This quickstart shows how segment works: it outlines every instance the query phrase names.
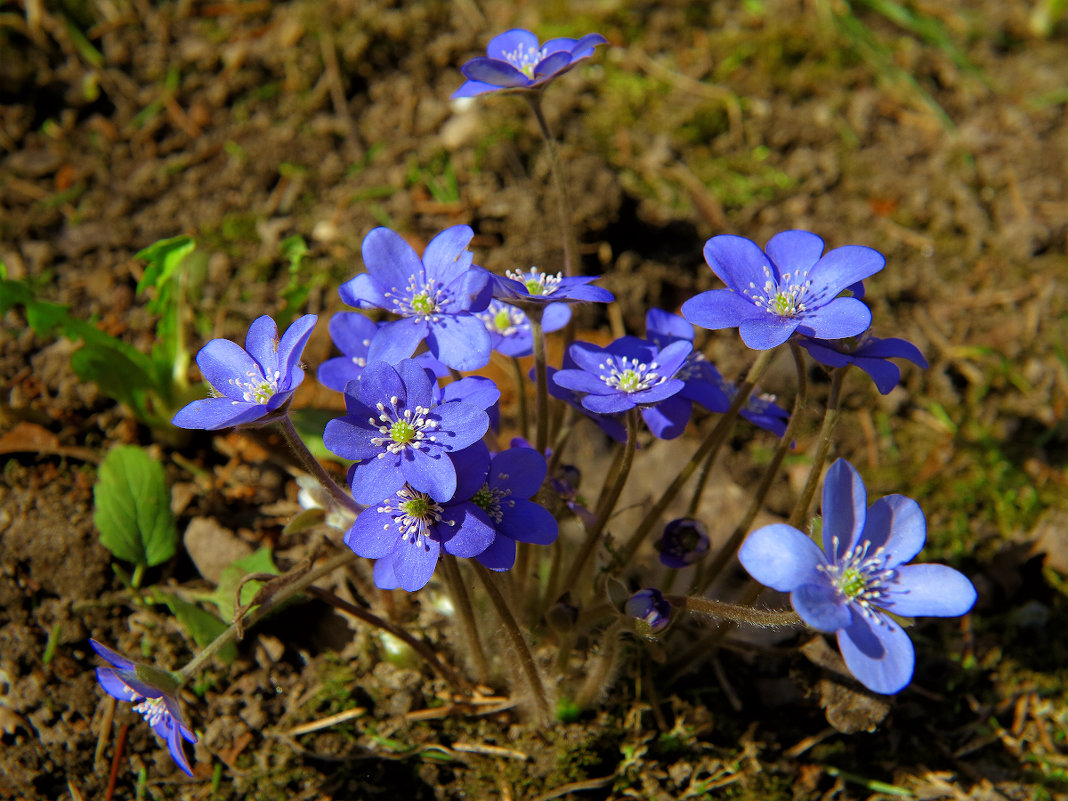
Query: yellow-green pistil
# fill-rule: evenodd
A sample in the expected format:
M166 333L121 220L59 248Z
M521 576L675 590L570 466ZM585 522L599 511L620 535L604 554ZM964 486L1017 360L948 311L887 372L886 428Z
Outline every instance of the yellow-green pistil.
M411 298L410 304L411 308L416 314L428 316L432 314L436 311L436 306L433 300L427 291L424 291Z
M600 378L607 386L625 393L631 393L643 391L662 383L667 379L656 372L659 366L655 361L647 364L640 361L636 358L606 356L605 361L598 365L600 370Z
M762 287L758 287L754 282L750 282L748 287L742 293L757 306L770 313L782 317L796 317L810 311L804 300L813 283L807 279L807 271L795 274L786 272L777 280L768 265L763 268L766 280Z
M375 405L379 414L377 419L373 417L368 419L368 424L379 431L379 436L371 438L372 444L385 450L377 456L382 459L387 454L398 454L408 448L421 448L425 445L437 441L433 433L439 426L439 422L428 417L430 408L415 405L414 409L406 408L401 411L398 396L392 396L388 407L381 402Z

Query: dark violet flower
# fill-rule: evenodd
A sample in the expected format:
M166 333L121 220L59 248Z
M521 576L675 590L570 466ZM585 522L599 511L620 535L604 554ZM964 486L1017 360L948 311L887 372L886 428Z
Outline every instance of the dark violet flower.
M626 602L624 606L624 614L636 620L636 628L638 633L644 636L652 636L663 630L670 623L671 605L657 588L645 588L633 594Z
M925 519L917 502L900 495L885 496L867 508L866 490L858 472L841 458L828 469L822 495L822 550L809 536L786 524L773 524L751 532L738 553L742 565L758 581L781 592L790 592L793 607L809 627L835 634L847 667L862 684L877 693L893 694L904 688L913 676L915 656L911 640L893 616L958 616L969 612L977 597L971 581L951 567L935 564L905 564L922 550L926 535Z
M475 313L484 310L492 297L492 275L471 263L474 256L466 249L474 233L468 225L458 225L440 232L428 244L421 259L401 236L385 227L374 228L364 239L361 252L368 271L351 279L338 289L344 303L360 308L381 308L398 315L401 319L383 323L370 343L366 359L394 364L412 355L419 343L425 339L430 352L448 367L459 370L477 369L488 364L490 349L489 335Z
M533 340L530 322L525 311L494 298L485 310L476 314L484 323L490 336L491 348L506 356L519 358L531 355L533 351ZM553 303L546 306L542 318L543 331L547 333L561 329L567 324L571 316L570 308L564 303Z
M704 252L706 262L728 288L702 292L682 305L683 316L693 324L710 329L738 327L745 345L757 350L766 350L784 343L795 331L821 339L834 339L858 335L870 326L871 314L867 306L854 297L838 297L843 291L882 269L886 260L874 249L858 246L840 247L822 255L824 244L821 238L807 231L791 230L774 235L763 251L752 240L730 235L716 236L706 242Z
M695 563L709 551L710 540L705 527L701 522L693 518L679 518L668 523L661 538L654 544L660 554L660 562L669 568L680 569Z
M377 560L373 570L374 583L381 589L401 588L410 592L418 591L430 580L442 550L459 558L476 557L492 545L496 536L494 525L472 498L484 483L489 463L488 451L481 442L454 455L458 479L454 498L441 502L407 484L361 513L345 536L345 542L357 555Z
M500 390L492 379L480 376L464 376L445 385L444 389L438 389L436 384L434 397L437 403L446 403L452 401L458 401L474 405L486 412L489 418L489 426L495 431L499 431L500 419L499 400L501 395Z
M320 365L317 375L319 382L330 389L343 392L348 382L359 377L367 363L367 357L370 344L378 328L376 323L364 315L356 312L338 312L330 319L329 330L331 338L343 355L329 359Z
M398 492L407 484L417 493L425 493L438 502L453 498L457 485L457 474L449 455L479 441L489 428L489 418L485 411L474 404L454 401L436 403L434 383L426 370L416 360L402 360L395 368L383 362L371 361L358 380L349 383L345 392L347 416L331 420L326 426L323 439L326 447L340 456L358 461L349 469L353 499L364 505L375 503Z
M642 409L643 418L655 436L666 439L680 435L689 418L690 404L683 399L674 397L684 388L685 382L675 377L693 348L689 342L676 340L662 349L637 337L622 337L605 348L582 342L573 343L567 351L579 369L565 369L554 372L552 380L557 386L585 394L580 403L585 410L600 414L616 414L637 407Z
M513 270L507 271L505 277L494 276L494 298L528 309L532 306L542 306L553 303L599 302L608 303L614 301L614 294L602 288L590 285L597 277L581 276L566 277L559 273L551 275L533 267L526 271Z
M176 695L178 687L177 676L167 671L134 662L91 638L89 642L93 649L113 667L96 667L97 679L102 688L110 695L118 700L132 703L136 712L142 716L152 729L154 733L166 741L170 754L178 766L192 778L193 773L183 747L183 740L195 744L197 739L183 717Z
M595 46L608 43L604 36L594 33L585 35L579 39L563 38L552 39L541 45L536 35L524 29L513 29L493 37L487 47L487 56L473 58L460 67L461 71L467 81L452 94L452 98L471 97L494 91L533 89L568 71L580 61L593 55Z
M558 533L557 521L547 509L529 499L539 491L547 471L547 461L536 450L529 448L512 448L493 456L484 482L471 498L472 502L482 509L494 528L496 536L490 547L474 558L492 571L507 571L514 565L516 554L516 542L524 542L547 546L556 540Z
M316 315L305 315L296 320L279 340L276 323L267 315L254 320L248 331L244 349L229 340L219 339L210 340L197 354L196 361L212 390L213 397L188 404L174 416L171 423L180 428L214 430L250 423L268 415L286 403L303 380L304 374L299 365L303 350L317 319Z
M929 365L920 350L912 343L900 338L879 338L866 334L860 337L828 341L802 337L799 342L817 362L832 367L843 367L850 364L856 365L872 378L881 394L889 394L900 381L900 368L888 359L895 358L905 358L923 369Z

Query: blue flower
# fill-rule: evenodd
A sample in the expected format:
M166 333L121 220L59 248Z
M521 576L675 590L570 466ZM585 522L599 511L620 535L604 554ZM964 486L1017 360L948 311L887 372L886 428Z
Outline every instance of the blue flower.
M635 619L637 633L646 636L652 636L666 628L670 621L672 607L659 590L654 588L645 588L633 594L626 602L624 606L624 614Z
M674 397L685 387L685 382L676 377L692 349L691 343L682 340L673 342L662 349L651 343L635 337L622 337L605 348L577 341L567 351L579 369L565 369L554 372L552 380L558 386L585 394L580 403L585 410L599 414L616 414L637 407L641 407L643 417L653 434L660 438L669 439L681 434L689 418L690 404L684 399Z
M727 412L731 400L725 391L723 379L718 371L699 350L691 350L676 377L684 381L685 386L679 393L680 397L697 403L709 411L719 413ZM648 310L646 317L646 338L660 349L675 342L682 341L692 344L694 337L694 327L678 315L655 308Z
M496 536L494 526L480 507L471 500L484 482L489 462L488 450L481 442L455 455L457 480L455 496L442 502L405 484L360 514L345 536L345 542L357 555L377 560L373 569L374 584L381 589L401 588L410 592L418 591L430 580L442 550L459 558L476 557L492 545Z
M526 271L507 271L504 277L494 276L494 298L525 308L555 303L599 302L608 303L614 301L614 295L604 288L589 285L598 277L580 276L567 277L560 273L552 275L533 267Z
M738 327L745 345L756 350L766 350L782 344L796 331L819 339L835 339L854 336L869 328L871 311L855 297L838 297L845 289L881 270L885 263L883 256L873 249L859 246L840 247L822 255L824 243L817 235L805 231L791 230L774 235L763 251L752 241L738 236L720 235L707 241L704 248L705 261L728 288L702 292L682 305L683 316L693 324L710 329Z
M618 415L605 415L592 413L582 405L582 394L563 387L556 383L554 376L560 370L550 366L547 370L547 390L551 396L566 403L582 412L597 425L608 436L616 442L626 442L626 430ZM562 365L564 370L579 369L569 352L565 352ZM532 367L530 374L532 378L534 372Z
M922 353L913 343L899 338L880 338L866 334L860 337L830 341L801 338L799 342L817 362L832 367L843 367L850 364L857 366L872 378L881 394L889 394L900 381L900 370L889 358L904 358L925 369L928 364Z
M491 348L507 356L518 358L532 355L533 349L533 340L530 322L525 311L494 298L490 303L486 310L478 313L478 317L482 320L490 336ZM547 333L561 329L567 324L571 316L570 308L565 303L552 303L545 307L542 322L543 331Z
M693 518L679 518L668 523L661 538L654 545L659 552L661 563L669 568L680 569L699 561L710 549L710 539L704 524Z
M934 564L904 564L917 555L925 543L926 531L924 516L916 501L897 494L883 497L868 508L865 487L857 471L841 458L828 469L822 494L822 550L810 537L786 524L773 524L751 532L738 553L742 565L758 581L777 590L791 593L791 604L806 624L820 631L835 632L846 666L862 684L877 693L892 694L901 691L912 679L915 658L912 642L893 616L956 616L968 613L977 598L975 588L963 574L947 566Z
M348 382L359 377L368 361L369 346L378 328L376 323L364 315L356 312L338 312L330 319L329 330L331 338L343 355L326 360L318 368L317 376L320 383L333 390L343 392Z
M588 34L579 39L563 38L551 39L541 46L536 35L524 29L513 29L493 37L487 47L487 56L473 58L460 67L461 72L468 80L452 94L452 98L471 97L493 91L533 89L568 71L580 61L593 55L595 46L607 43L607 39L599 34Z
M390 496L407 484L416 492L425 493L438 502L452 498L457 488L457 473L448 455L478 442L488 430L489 418L486 412L474 404L454 401L436 403L434 384L427 370L414 360L402 360L395 368L383 362L370 361L358 380L349 383L345 393L347 416L331 420L326 426L323 439L326 447L340 456L358 461L349 469L353 499L366 506Z
M244 348L224 339L213 339L197 353L196 361L213 392L213 397L191 403L176 413L171 423L180 428L213 430L246 424L267 416L286 403L303 380L304 374L299 365L303 350L317 319L315 315L305 315L294 322L279 340L276 323L268 316L262 316L253 322L248 331Z
M474 234L470 226L458 225L440 232L428 244L421 259L402 237L387 228L374 228L364 239L361 250L368 271L355 277L338 288L344 303L360 308L381 308L399 315L401 319L383 324L370 342L366 360L393 364L411 356L424 338L431 353L448 367L459 370L472 370L485 366L489 362L490 340L483 324L473 313L486 309L492 296L492 276L480 267L472 266L473 255L466 249Z
M134 710L140 714L156 734L166 741L170 754L178 766L192 778L193 773L183 747L183 740L195 744L197 739L183 717L176 695L178 685L177 678L167 671L137 664L91 638L89 642L93 649L113 667L96 667L97 679L102 688L110 695L118 700L134 704ZM167 688L161 688L156 684L166 684Z
M544 545L552 544L558 536L558 524L552 514L542 506L529 500L541 487L547 472L547 461L535 449L519 447L507 450L493 456L485 480L470 500L484 512L494 529L496 536L491 546L474 558L492 571L505 571L511 569L516 559L516 541Z

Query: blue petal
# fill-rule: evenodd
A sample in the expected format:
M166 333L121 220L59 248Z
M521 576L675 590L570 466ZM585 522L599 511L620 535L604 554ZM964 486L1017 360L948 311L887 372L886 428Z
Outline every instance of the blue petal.
M354 500L363 505L368 506L378 503L391 496L403 487L405 479L400 467L400 457L388 453L382 458L372 458L350 466L350 490ZM359 520L367 513L361 513Z
M871 323L871 311L863 302L851 297L834 298L828 303L804 315L800 322L802 333L820 339L838 339L855 336L867 330Z
M455 99L478 96L487 93L500 90L501 87L479 81L467 80L456 90L450 95L450 99ZM390 565L390 573L392 576L392 568Z
M906 617L928 616L951 617L963 615L970 611L977 598L976 589L968 578L953 568L938 564L918 564L899 567L897 578L889 593L889 601L882 604L887 611Z
M554 300L562 298L572 301L610 303L615 299L615 295L608 290L598 286L581 285L564 290L559 290L545 297L550 300Z
M496 535L493 527L483 510L473 503L462 503L448 508L444 514L442 522L435 528L440 532L450 531L452 535L442 541L442 547L448 553L461 558L469 558L482 553L492 544Z
M436 382L432 380L424 366L414 360L402 360L396 367L397 373L405 389L404 398L405 408L413 410L419 405L430 410L434 405L434 386Z
M707 240L703 250L705 260L716 275L730 288L738 292L744 292L752 287L762 288L769 279L777 283L779 275L773 272L774 266L764 252L752 240L732 235L720 235ZM690 315L684 311L684 315L690 320Z
M442 231L432 238L425 249L422 260L427 278L437 280L443 287L448 285L471 267L473 260L473 255L467 248L474 235L473 229L466 225L456 225Z
M482 321L472 314L462 313L455 316L443 317L430 326L427 342L428 348L446 366L458 370L476 370L488 364L491 352L490 338Z
M899 338L889 338L881 339L873 337L854 352L858 356L884 359L891 358L904 358L923 368L929 367L927 361L917 346L906 340Z
M571 49L572 57L576 59L587 57L593 53L595 46L603 44L608 44L608 39L598 33L591 33L585 35L576 41Z
M356 418L352 417L335 418L329 421L324 429L323 440L326 448L342 458L356 460L373 460L384 450L382 446L374 444L371 440L379 436L378 430L367 426L368 415Z
M399 536L394 526L393 517L387 513L378 512L371 508L362 511L345 535L344 542L356 555L367 558L378 559L391 554L399 540Z
M905 688L911 680L914 671L915 657L914 649L908 636L900 626L890 619L880 615L878 624L871 623L864 615L856 614L852 625L838 632L837 638L839 647L848 669L863 685L874 692L884 694L894 694Z
M520 447L508 449L494 456L489 469L488 482L491 488L508 490L511 497L526 499L531 497L540 489L547 472L547 464L545 458L533 448Z
M692 342L694 338L694 329L692 324L678 315L656 308L647 310L645 321L647 338L661 346L674 339L682 339Z
M423 317L407 317L383 324L372 338L367 355L368 361L380 361L395 364L411 356L417 347L428 336L429 326Z
M568 353L577 367L591 374L597 375L600 371L600 366L606 354L606 350L590 343L582 342L575 342L568 348Z
M690 401L684 398L680 394L671 397L651 407L643 408L641 413L644 421L652 434L659 439L668 440L676 438L683 433L689 421L692 411L692 405Z
M834 342L819 340L815 340L808 337L800 337L798 343L807 350L818 363L832 367L843 367L854 362L852 357L836 349Z
M172 419L172 424L183 429L216 430L236 426L258 419L266 414L268 410L265 405L232 400L226 397L210 398L192 402L177 412Z
M399 541L392 557L393 571L400 587L409 592L417 591L426 585L430 579L436 566L440 551L440 544L433 539L422 538L423 542L418 544L412 544Z
M425 274L422 263L412 247L397 233L387 228L379 227L370 231L364 239L361 248L362 254L367 270L383 292L389 292L395 295L404 295L411 280L415 276L417 285L421 286L425 284Z
M463 64L460 69L465 78L503 88L529 87L533 82L525 74L511 64L505 61L490 58L476 57Z
M831 250L819 260L809 273L809 278L815 290L825 292L827 297L834 297L851 285L861 281L880 271L885 265L885 259L879 252L867 247L859 246L845 246Z
M489 547L473 557L481 564L492 571L501 572L509 570L514 566L516 557L516 542L505 536L497 536Z
M451 382L443 390L441 400L442 404L452 401L460 401L472 404L483 410L488 410L500 400L501 394L500 390L492 379L478 376L468 376Z
M781 317L765 313L761 317L743 321L739 325L739 333L744 343L749 347L755 350L768 350L785 343L799 326L799 321L794 318Z
M552 39L546 41L540 48L543 53L550 54L560 52L565 52L570 56L574 48L577 43L576 39L568 37L561 37Z
M775 235L768 242L765 248L766 253L778 269L780 276L786 273L796 274L809 271L819 260L824 248L824 242L818 235L802 230L788 230ZM756 286L760 287L764 285L758 282Z
M383 361L370 360L361 375L358 385L358 397L368 410L376 409L378 403L390 404L392 397L397 397L399 406L407 406L407 393L406 388L395 367Z
M481 440L462 450L453 452L448 455L454 466L457 476L456 490L454 496L450 500L458 502L465 501L471 498L486 482L491 460L488 448Z
M373 569L373 580L376 587L385 590L390 590L400 588L400 583L395 574L393 568L393 561L392 554L375 561Z
M791 592L791 605L806 624L817 630L825 632L834 632L851 625L853 613L844 598L831 584L824 575L822 582L804 584Z
M828 558L835 562L841 561L857 544L865 523L867 508L866 490L862 479L854 467L843 459L838 459L829 468L824 479L821 505L823 546ZM836 549L834 543L835 537L839 541ZM876 548L882 543L873 543Z
M456 489L457 477L453 462L442 451L427 452L421 449L409 449L404 452L401 462L401 474L406 482L414 489L426 493L437 502L444 502L453 497Z
M660 375L673 376L683 365L693 350L692 342L686 340L678 340L661 349L655 358L660 367L659 371Z
M335 391L343 392L349 382L359 378L362 372L363 368L356 365L348 355L329 359L321 364L318 369L317 376L319 383Z
M597 414L614 414L624 412L635 407L636 403L627 393L615 393L600 395L590 394L583 397L581 404L584 408Z
M135 691L124 681L119 677L114 669L110 668L99 667L95 669L97 681L108 694L121 701L128 702L136 702L142 699L143 695Z
M540 49L539 38L529 30L518 28L514 28L497 35L490 40L487 46L487 55L492 59L507 60L508 55L518 52L522 53L532 49L536 51Z
M685 382L679 379L670 379L648 389L630 393L628 396L633 404L647 404L658 403L678 394L685 386Z
M879 392L884 395L888 394L896 387L900 380L900 369L893 363L883 359L873 358L862 358L854 356L852 362L872 378Z
M96 640L91 638L89 643L96 653L114 666L126 670L135 669L135 663L131 660Z
M756 530L749 534L739 550L738 557L742 565L753 578L764 585L783 592L790 592L805 584L819 584L825 575L817 568L826 562L817 545L807 536L797 529L785 524L772 524Z
M383 289L373 276L368 273L360 273L339 287L339 295L344 303L357 308L379 308L392 310L393 306L389 298L384 294L389 288Z
M506 509L502 520L498 527L499 532L514 540L541 545L548 545L555 541L558 535L558 523L551 513L543 507L533 502L524 500L516 500L515 505Z
M572 57L569 49L566 51L559 51L550 53L547 57L538 62L534 70L535 79L540 81L554 76L569 67L572 63Z
M572 314L571 309L569 305L565 303L550 303L544 308L542 320L542 328L545 333L553 332L563 328L570 321Z
M681 310L684 318L694 325L713 330L736 327L751 320L761 320L769 316L751 301L733 290L727 289L705 291L689 299L682 304Z
M182 737L180 730L176 724L172 722L166 739L169 751L173 759L180 769L193 779L193 775L191 767L187 757L184 752Z
M297 379L298 373L301 379L304 375L298 366L307 342L317 321L317 315L309 314L299 318L290 325L283 335L278 345L277 356L281 373L281 381L279 385L282 390L294 388L301 382Z
M480 440L489 429L489 419L487 413L474 404L456 401L442 404L434 408L429 417L440 422L434 434L437 444L447 450L460 450Z
M371 339L377 330L378 324L362 313L354 312L337 312L331 318L328 325L328 329L331 339L340 351L347 356L366 356Z
M268 376L279 370L279 341L276 323L271 317L264 315L253 321L246 336L245 351L258 362L264 376Z
M925 546L926 528L924 515L917 501L901 495L895 494L879 498L868 510L861 538L870 541L872 550L884 548L887 554L887 567L895 567L911 560Z
M262 372L258 363L242 348L229 340L215 339L208 342L197 354L196 361L206 381L216 392L233 400L243 401L244 389L231 382L236 379L241 382L251 380L262 380Z

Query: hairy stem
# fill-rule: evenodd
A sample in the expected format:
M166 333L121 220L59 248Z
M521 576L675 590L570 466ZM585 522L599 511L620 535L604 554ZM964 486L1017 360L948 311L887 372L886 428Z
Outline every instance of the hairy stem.
M757 609L750 606L726 603L701 597L672 595L665 597L673 606L688 611L705 615L720 621L768 628L779 627L797 627L803 625L801 618L793 610L777 611Z
M302 467L310 474L315 477L334 502L358 515L365 508L353 500L350 493L339 485L326 471L311 453L299 435L288 413L281 416L277 421L284 438L297 458Z
M513 357L510 360L512 365L516 385L520 436L529 441L530 435L530 426L529 411L526 390L526 379L520 363L517 358Z
M558 199L558 212L563 243L563 252L564 274L573 277L577 272L574 256L574 236L571 219L571 203L555 141L543 112L541 101L542 97L540 92L522 92L532 110L549 151L552 176Z
M443 554L441 561L443 571L458 618L461 631L473 659L479 683L487 684L490 674L488 661L483 648L470 598L455 560L451 555Z
M817 449L804 487L787 523L796 528L801 528L808 517L810 507L816 491L831 444L833 433L840 415L841 390L844 377L849 365L832 370L831 385L825 414L819 435Z
M530 323L533 342L533 349L535 373L535 393L536 432L535 447L539 454L544 454L548 444L550 423L548 410L547 367L546 347L544 331L541 320L542 310L538 308L528 310L527 315Z

